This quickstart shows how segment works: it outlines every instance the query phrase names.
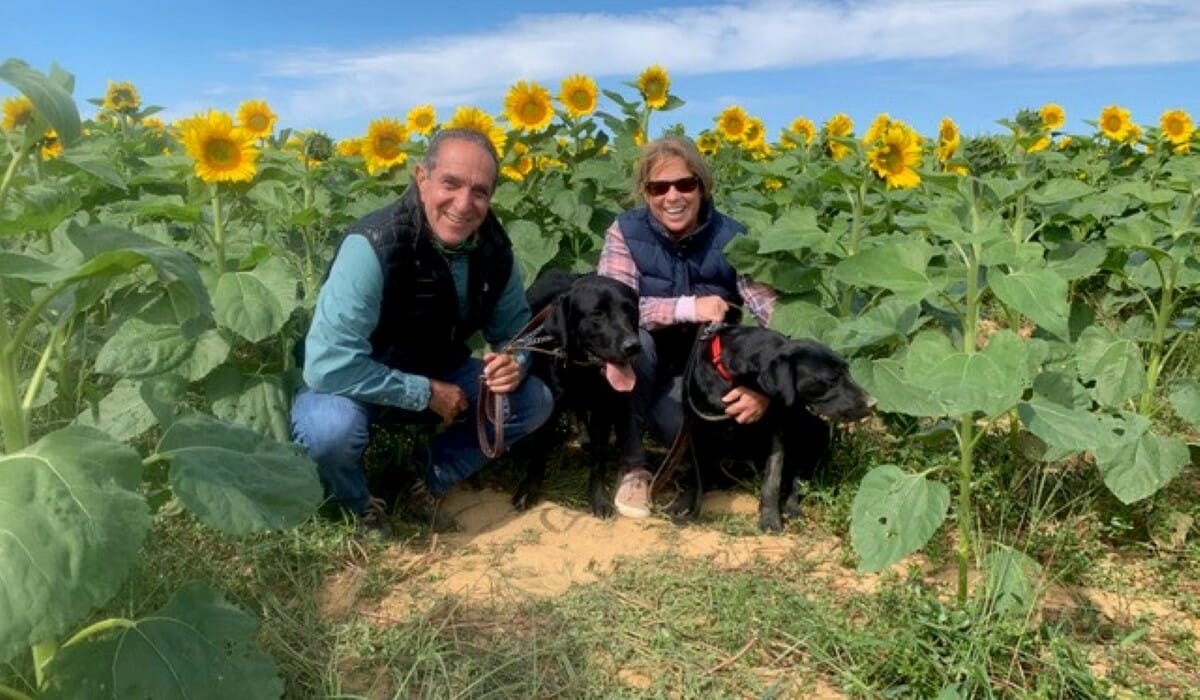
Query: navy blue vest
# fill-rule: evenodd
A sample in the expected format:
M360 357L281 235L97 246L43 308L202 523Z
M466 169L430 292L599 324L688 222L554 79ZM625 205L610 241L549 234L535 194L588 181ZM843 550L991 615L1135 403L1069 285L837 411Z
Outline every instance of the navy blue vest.
M700 213L701 224L694 232L676 241L644 206L618 215L618 224L639 273L639 295L647 297L706 296L717 295L734 304L743 303L736 285L737 273L724 257L723 249L734 237L746 231L736 220L719 213L707 199L702 205Z
M487 323L512 273L513 255L507 234L490 210L476 234L479 242L469 254L468 315L464 318L460 315L456 289L448 262L435 245L425 223L417 188L411 185L398 202L369 214L350 226L346 235L359 234L367 238L379 259L384 279L379 321L370 338L373 359L401 371L429 376L439 374L460 365L471 354L467 339Z

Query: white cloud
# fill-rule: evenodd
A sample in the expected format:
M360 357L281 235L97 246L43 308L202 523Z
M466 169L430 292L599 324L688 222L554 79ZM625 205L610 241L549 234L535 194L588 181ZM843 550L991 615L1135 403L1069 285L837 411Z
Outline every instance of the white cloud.
M253 54L266 76L293 86L279 98L282 106L299 121L399 113L418 103L431 102L443 109L494 100L518 79L541 80L555 92L558 80L570 72L627 80L652 63L661 63L675 76L811 67L835 63L904 60L943 60L998 67L1087 68L1192 62L1200 58L1200 4L1187 0L752 0L681 8L653 9L630 14L570 13L525 16L476 33L423 37L400 45L348 50L326 48L271 51Z

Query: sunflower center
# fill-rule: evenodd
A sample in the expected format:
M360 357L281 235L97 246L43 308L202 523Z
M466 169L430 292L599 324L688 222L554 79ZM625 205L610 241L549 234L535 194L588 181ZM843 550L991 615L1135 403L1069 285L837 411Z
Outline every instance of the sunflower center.
M395 139L389 136L383 136L378 139L376 143L376 150L379 155L385 159L395 159L400 153L399 142Z
M203 151L208 161L218 167L230 167L238 164L240 151L234 142L226 138L212 138L205 143Z
M587 109L591 103L591 99L588 93L582 90L577 90L570 95L570 101L573 106L578 109Z
M544 112L540 104L534 101L527 101L522 107L521 114L522 118L528 122L533 123L538 121L544 116Z
M269 120L264 114L254 114L249 118L248 123L251 129L257 132L266 130L269 125Z
M1122 123L1120 117L1116 115L1111 115L1105 118L1104 125L1105 130L1112 132L1116 132L1120 130Z

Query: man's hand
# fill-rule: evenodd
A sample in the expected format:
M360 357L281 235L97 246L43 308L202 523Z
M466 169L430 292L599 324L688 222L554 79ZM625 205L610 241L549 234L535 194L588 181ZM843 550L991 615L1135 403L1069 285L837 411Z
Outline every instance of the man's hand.
M710 295L711 296L698 297L695 302L695 310L698 321L707 323L722 322L729 308L729 304L721 297L716 295Z
M521 381L521 368L514 355L510 353L495 353L489 352L484 355L484 364L483 381L490 390L497 394L508 394L515 390Z
M725 413L740 424L747 424L759 420L764 414L770 401L769 397L754 390L744 387L735 387L725 394L722 399L725 405Z
M463 411L467 408L467 402L466 395L460 387L452 383L444 382L437 380L429 379L430 389L429 408L443 419L443 423L451 423Z

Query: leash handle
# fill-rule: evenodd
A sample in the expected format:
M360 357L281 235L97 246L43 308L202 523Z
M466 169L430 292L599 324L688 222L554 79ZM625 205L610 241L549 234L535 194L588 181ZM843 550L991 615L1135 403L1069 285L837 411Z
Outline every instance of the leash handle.
M476 410L476 418L477 438L482 452L488 459L493 459L505 453L504 436L504 397L491 391L487 386L485 379L481 375ZM541 326L553 310L555 303L550 303L533 316L500 351L505 354L510 354L517 350L530 350L555 354L554 352L531 346L528 337L534 329ZM486 425L490 419L493 426L494 440L488 440Z

